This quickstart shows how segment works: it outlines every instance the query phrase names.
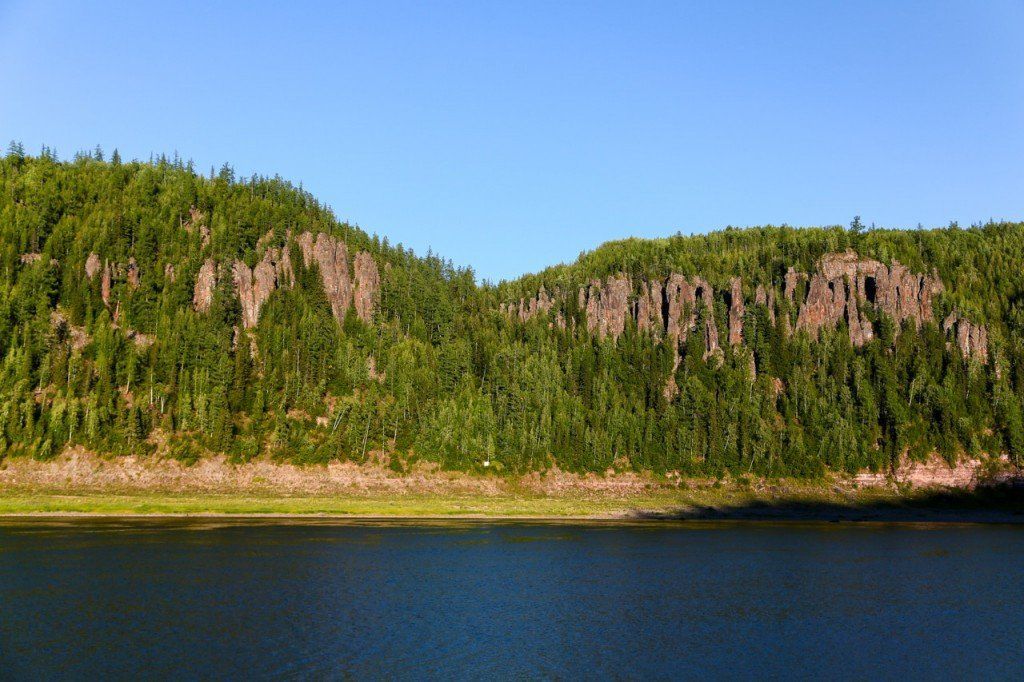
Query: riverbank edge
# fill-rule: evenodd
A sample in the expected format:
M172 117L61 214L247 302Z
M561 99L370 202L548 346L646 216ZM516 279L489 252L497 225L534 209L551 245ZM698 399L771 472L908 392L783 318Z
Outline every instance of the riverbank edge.
M0 490L0 519L156 519L193 518L197 519L433 522L450 521L535 522L614 522L729 521L889 523L983 523L1024 524L1024 491L1013 489L970 491L955 490L883 491L803 490L786 494L767 494L746 490L714 489L624 497L587 496L499 497L418 495L410 496L353 495L349 496L280 496L154 493L106 493Z

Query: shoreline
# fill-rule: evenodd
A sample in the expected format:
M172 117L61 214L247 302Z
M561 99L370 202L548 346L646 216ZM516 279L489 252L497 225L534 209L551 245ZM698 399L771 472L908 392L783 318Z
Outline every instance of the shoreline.
M897 479L871 474L810 480L690 479L639 472L567 473L554 466L546 471L506 477L445 471L424 462L400 474L375 461L360 465L340 461L305 467L262 459L234 465L222 457L203 459L191 465L164 458L103 458L77 448L48 461L8 458L0 461L0 518L186 518L405 521L471 520L523 522L536 521L564 522L779 521L973 523L1024 523L1024 491L1019 476L986 480L979 476L981 462L967 460L952 468L941 462L908 465ZM980 480L1003 481L1002 487L979 484Z
M204 495L21 493L0 490L0 522L22 520L195 520L417 523L462 522L657 524L724 522L878 524L893 523L951 524L1024 524L1024 494L1020 490L971 492L963 491L922 491L912 496L880 495L876 492L838 495L824 490L816 495L768 495L732 490L699 491L677 496L641 496L634 498L539 497L535 498L418 496L411 499L374 496L336 497L269 497L234 495Z
M42 520L91 520L126 521L149 520L160 521L177 520L282 521L301 521L343 523L375 522L398 525L426 525L449 522L478 522L488 524L513 523L582 525L586 524L619 525L694 525L739 523L766 524L789 523L872 525L1022 525L1024 520L1019 514L982 514L977 518L966 516L941 517L919 516L905 517L839 518L804 516L753 517L727 516L693 519L620 516L550 516L502 515L403 516L283 513L268 513L264 514L203 512L197 513L125 513L115 514L88 512L21 512L17 513L0 513L0 525L7 521Z

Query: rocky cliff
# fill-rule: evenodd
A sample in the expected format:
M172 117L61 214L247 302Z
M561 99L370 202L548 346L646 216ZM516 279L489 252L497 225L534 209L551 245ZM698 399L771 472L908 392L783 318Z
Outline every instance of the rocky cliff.
M272 232L259 241L264 253L261 259L252 269L242 260L234 260L230 266L232 281L242 309L242 327L251 329L258 324L262 308L275 290L290 288L295 282L295 272L291 257L291 245L296 243L302 255L303 267L318 267L322 284L335 318L342 323L349 308L354 306L357 316L365 322L370 322L379 305L381 280L376 261L368 252L360 251L356 254L353 267L354 275L350 276L348 250L345 242L325 233L314 234L305 232L293 240L289 232L280 246L271 247ZM193 293L193 308L202 313L209 311L218 278L218 264L213 258L206 258L196 277Z
M745 285L741 277L732 277L719 292L702 276L671 273L663 279L645 279L635 283L622 274L592 280L577 291L577 302L588 332L602 338L618 339L631 318L639 331L675 340L679 347L702 325L706 358L720 354L719 329L714 315L715 301L720 301L726 312L725 331L730 346L743 345L743 328L749 306L766 308L771 324L781 322L786 333L800 330L817 339L822 329L835 329L845 322L852 346L860 347L874 339L879 320L885 314L898 326L909 320L915 328L934 320L935 299L945 288L937 273L914 273L895 260L889 266L851 251L823 255L813 273L800 272L791 267L776 282ZM964 357L988 361L987 329L953 314L942 325ZM561 320L561 305L542 288L536 297L506 304L503 310L523 322L554 309ZM792 312L779 308L776 290L780 284L784 298L795 310L795 323L791 318Z
M193 298L193 306L199 312L204 313L208 311L212 302L213 294L216 283L217 272L216 263L212 258L208 258L204 262L198 273L194 287Z
M196 275L193 288L192 307L202 314L209 311L217 283L221 277L230 277L241 306L241 320L243 328L254 328L258 323L262 308L275 290L290 288L296 279L291 256L291 244L297 244L302 254L303 266L317 268L334 316L341 324L349 308L354 307L358 317L365 322L371 322L380 302L381 279L378 267L372 255L364 251L356 252L351 276L346 242L325 233L314 234L306 232L294 239L288 233L280 246L269 246L273 236L272 232L259 241L263 256L252 269L241 259L222 264L209 257L204 260ZM131 289L140 287L141 271L134 257L122 265L102 258L98 253L89 253L83 268L88 281L93 282L98 278L101 298L106 305L111 306L115 282L122 281ZM163 270L166 283L174 283L177 271L175 264L166 263ZM197 219L202 215L197 213L192 218ZM227 271L219 270L223 264Z

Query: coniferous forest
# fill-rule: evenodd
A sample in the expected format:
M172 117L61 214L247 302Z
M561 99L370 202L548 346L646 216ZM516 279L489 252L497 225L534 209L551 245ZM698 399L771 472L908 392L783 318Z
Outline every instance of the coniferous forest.
M815 477L830 471L886 470L904 459L1005 457L1024 462L1024 223L893 231L866 226L730 229L706 235L611 242L566 264L496 286L430 252L424 257L342 222L307 192L280 178L237 177L229 166L203 174L179 158L128 162L98 150L61 162L50 149L31 157L14 143L0 161L0 457L52 458L73 445L106 455L168 456L190 461L222 452L235 462L264 457L313 464L339 459L361 462L383 451L398 470L419 458L450 469L517 473L556 466L570 471L645 470L696 476L739 475Z

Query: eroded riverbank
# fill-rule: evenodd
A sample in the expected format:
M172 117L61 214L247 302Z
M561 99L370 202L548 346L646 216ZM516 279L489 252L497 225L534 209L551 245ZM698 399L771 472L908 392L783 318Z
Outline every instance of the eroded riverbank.
M302 466L263 459L237 464L218 458L203 459L191 465L170 459L125 457L108 459L75 449L47 462L15 457L0 462L0 515L161 515L316 516L346 518L421 518L763 520L982 522L1020 522L1024 517L1021 489L1005 485L1013 478L994 476L975 461L952 468L939 463L909 466L893 478L876 474L811 481L742 479L704 480L630 472L579 475L553 469L521 476L478 475L444 471L422 461L400 472L378 463L333 462L323 466ZM1004 483L996 488L978 483Z

